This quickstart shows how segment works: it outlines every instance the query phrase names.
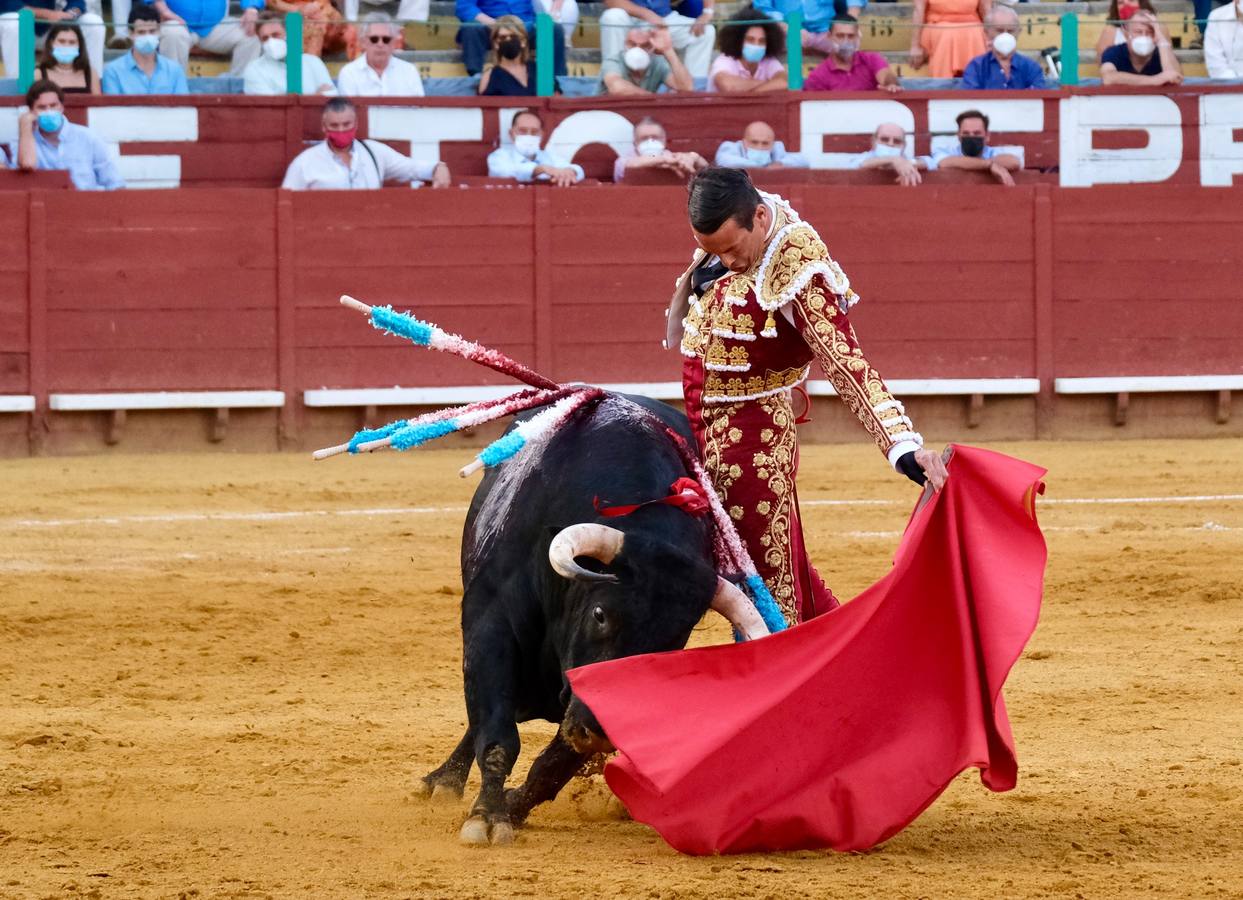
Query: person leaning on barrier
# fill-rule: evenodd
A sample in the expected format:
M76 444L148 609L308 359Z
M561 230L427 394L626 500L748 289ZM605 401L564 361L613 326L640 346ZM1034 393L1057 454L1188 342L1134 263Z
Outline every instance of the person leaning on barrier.
M183 69L170 59L158 53L160 38L160 15L150 6L139 4L132 9L129 16L131 50L106 65L102 80L103 93L113 95L185 95L189 93L187 80Z
M36 77L54 82L67 94L100 94L100 72L92 67L88 57L82 53L83 41L81 29L75 24L60 22L51 26L47 32L41 57L36 68Z
M510 141L488 155L487 159L488 175L494 178L510 178L522 183L549 182L557 186L569 186L582 180L585 176L581 166L569 162L550 149L540 149L543 142L543 120L536 111L525 108L514 115L509 132Z
M1243 0L1233 0L1233 2L1217 8L1208 17L1204 43L1205 60L1209 77L1216 79L1243 79Z
M906 134L902 127L894 123L884 123L877 128L872 137L871 149L855 157L850 164L851 169L888 169L895 173L895 183L904 186L916 186L922 182L921 172L935 170L938 164L929 156L911 158L906 155Z
M809 168L810 162L799 153L786 152L783 142L776 140L775 130L765 122L756 121L749 124L744 131L742 141L723 142L716 152L714 164L721 167L752 169Z
M785 52L785 31L781 25L767 18L753 7L745 7L729 19L720 29L719 41L720 53L710 66L707 89L724 93L745 93L787 90L788 76L782 60Z
M657 93L662 85L673 91L689 92L694 90L693 78L674 50L668 29L633 28L626 34L624 50L613 57L607 57L602 61L597 93L614 95L643 95Z
M622 182L628 171L643 169L657 169L670 172L681 178L688 178L708 166L707 161L696 152L673 152L667 148L667 133L663 126L649 115L635 125L632 145L620 154L614 164L614 182Z
M1132 16L1125 25L1127 43L1109 48L1101 58L1100 75L1103 85L1133 85L1154 86L1166 84L1178 85L1183 79L1180 65L1174 55L1171 43L1159 28L1156 17L1149 13L1141 11Z
M1012 173L1023 168L1023 160L1010 148L1002 149L989 146L989 117L977 110L967 110L956 117L958 142L955 146L934 152L932 159L936 164L930 168L988 172L996 181L1006 186L1015 186Z
M86 11L85 0L0 0L0 58L3 62L6 78L18 78L20 54L19 12L23 9L31 9L35 19L36 50L43 48L51 25L58 23L76 24L81 27L83 48L94 72L102 71L104 63L105 24L100 16Z
M337 84L340 96L393 97L424 96L424 87L417 66L393 55L400 29L387 14L377 12L367 15L361 28L361 41L365 53L341 68L338 74Z
M255 24L265 0L240 0L242 11L240 19L228 18L228 4L209 0L145 0L158 11L162 22L160 52L177 62L183 69L187 65L191 48L197 47L211 54L231 56L230 75L239 76L248 64L260 54L260 46L255 34Z
M34 82L25 95L27 110L19 118L19 139L9 146L9 156L16 160L18 167L25 170L67 170L74 187L80 190L115 190L125 186L107 145L89 129L66 121L64 114L64 94L60 87L47 79Z
M526 28L520 17L507 15L499 18L490 27L492 58L491 64L483 71L477 90L481 96L534 96L536 92L536 75L534 61L531 56Z
M243 93L249 95L274 96L286 94L288 89L286 59L288 52L285 27L280 14L265 12L259 18L256 31L262 50L261 55L247 66L243 73ZM302 95L336 95L336 89L324 63L318 56L306 53L301 55Z
M855 91L880 90L895 94L903 89L884 56L878 53L860 50L859 22L851 16L841 16L834 20L826 38L827 57L808 76L802 88L806 91Z
M1040 89L1045 87L1045 76L1040 64L1016 51L1021 26L1018 14L1010 7L994 6L985 17L986 41L990 50L971 61L964 72L961 87L965 89L982 90Z
M290 190L360 190L379 189L386 183L430 182L433 188L447 188L452 180L446 163L418 161L405 156L380 141L358 139L357 108L347 99L336 97L325 102L321 123L325 139L300 153L289 165L281 187Z
M659 30L667 29L673 46L684 63L692 78L707 78L715 42L715 28L710 24L715 14L714 0L704 0L702 14L693 19L673 10L670 0L605 0L606 10L599 16L601 59L611 59L619 56L625 48L628 30L640 26L654 27Z

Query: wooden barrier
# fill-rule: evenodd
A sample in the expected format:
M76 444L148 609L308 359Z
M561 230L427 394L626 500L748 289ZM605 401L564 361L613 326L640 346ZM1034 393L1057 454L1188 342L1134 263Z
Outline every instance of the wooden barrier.
M502 350L557 379L660 386L678 382L680 358L660 348L665 302L692 249L681 188L609 186L312 193L230 189L104 195L66 191L0 192L0 216L11 225L10 244L28 251L0 257L0 397L18 398L0 405L0 455L102 447L109 419L105 397L87 411L49 402L51 395L177 392L282 392L284 403L232 410L225 446L304 446L357 425L371 389L395 387L455 389L506 383L479 367L386 338L337 305L340 293L405 309ZM1241 433L1240 420L1222 413L1221 389L1243 374L1243 306L1237 299L1237 248L1243 245L1243 197L1238 190L1162 186L1066 190L1043 184L997 187L931 184L915 190L808 183L782 186L786 195L821 234L863 298L851 316L870 358L888 379L932 385L911 401L925 430L956 433L975 420L985 437L1116 433L1116 390L1056 395L1055 379L1212 376L1130 398L1128 433ZM130 412L121 446L192 446L221 432L217 405L196 413ZM819 399L821 437L850 438L832 400Z

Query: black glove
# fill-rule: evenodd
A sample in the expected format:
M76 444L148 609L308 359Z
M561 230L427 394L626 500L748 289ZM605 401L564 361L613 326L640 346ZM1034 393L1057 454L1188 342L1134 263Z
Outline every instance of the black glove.
M924 472L915 459L915 451L909 451L901 456L897 462L897 470L921 487L926 483L926 477Z

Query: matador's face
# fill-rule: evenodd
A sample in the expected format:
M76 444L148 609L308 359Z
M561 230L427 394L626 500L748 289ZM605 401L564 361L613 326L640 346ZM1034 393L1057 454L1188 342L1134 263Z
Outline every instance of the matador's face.
M766 245L772 218L767 206L761 202L756 208L751 229L744 228L734 217L729 219L710 235L694 231L695 238L699 246L708 254L717 256L730 271L739 273L748 271L761 257Z

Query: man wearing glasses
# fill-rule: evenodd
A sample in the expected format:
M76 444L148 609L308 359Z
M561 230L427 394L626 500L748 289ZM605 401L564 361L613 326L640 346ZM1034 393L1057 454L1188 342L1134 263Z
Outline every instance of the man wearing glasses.
M365 53L342 68L338 76L338 90L341 96L375 97L405 97L424 96L423 84L416 66L393 55L399 28L387 14L377 12L368 15L364 20L361 43Z

